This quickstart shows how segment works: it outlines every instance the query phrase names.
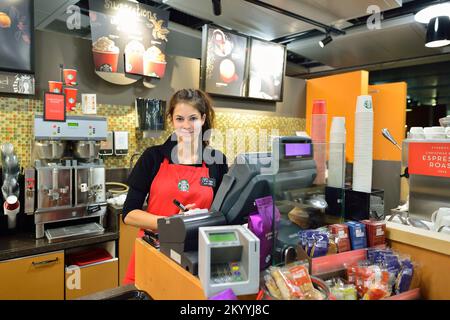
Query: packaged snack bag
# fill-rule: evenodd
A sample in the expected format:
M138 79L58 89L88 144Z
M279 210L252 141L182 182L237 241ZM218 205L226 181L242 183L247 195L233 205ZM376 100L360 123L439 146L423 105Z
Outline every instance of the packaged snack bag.
M412 280L414 271L413 263L409 260L403 260L400 272L399 272L395 282L394 289L395 294L399 294L403 292L408 291L411 285Z
M324 256L327 254L328 250L329 239L327 234L322 232L318 232L313 235L313 243L312 247L310 251L310 255L308 255L312 258L317 257Z
M301 262L297 261L282 267L270 267L270 273L274 280L277 285L283 299L288 300L304 299L306 293L314 289L308 272L308 267Z
M278 209L274 206L272 196L269 196L261 198L255 200L257 212L249 216L248 227L260 240L260 269L263 270L269 266L272 258L273 236L273 229L274 217L275 219L275 231L280 219L280 214Z
M276 299L281 300L282 298L281 292L280 291L275 281L271 275L270 274L266 274L264 277L266 287L268 290L271 296L275 298Z
M347 263L343 265L346 269L347 278L347 282L350 284L356 284L357 269L358 267L357 263L355 263L347 264Z
M334 224L329 226L329 230L332 235L334 235L336 244L338 248L338 252L342 252L349 251L351 247L350 244L348 226L344 224Z

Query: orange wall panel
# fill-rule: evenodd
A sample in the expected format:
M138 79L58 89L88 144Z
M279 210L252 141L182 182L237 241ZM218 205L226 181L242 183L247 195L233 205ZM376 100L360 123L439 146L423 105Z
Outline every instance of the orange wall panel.
M388 128L391 134L400 146L405 136L406 114L407 86L406 82L400 82L396 83L391 83L369 86L369 93L372 97L373 102L374 120L373 160L401 161L401 151L382 136L381 132L382 128Z
M354 118L357 96L368 94L368 77L369 73L366 71L351 72L313 79L307 80L306 86L307 90L306 131L311 134L311 117L313 100L320 99L326 100L328 117L327 128L327 139L329 142L329 130L331 126L331 119L335 116L341 116L346 118L347 142L346 149L347 161L352 163L354 152Z

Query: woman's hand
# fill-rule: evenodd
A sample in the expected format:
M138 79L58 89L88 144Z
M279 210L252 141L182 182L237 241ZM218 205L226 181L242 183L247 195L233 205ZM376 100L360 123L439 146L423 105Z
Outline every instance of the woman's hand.
M187 210L196 209L196 205L194 202L193 204L189 204L185 205L185 206ZM179 213L177 214L182 214L185 212L180 209Z

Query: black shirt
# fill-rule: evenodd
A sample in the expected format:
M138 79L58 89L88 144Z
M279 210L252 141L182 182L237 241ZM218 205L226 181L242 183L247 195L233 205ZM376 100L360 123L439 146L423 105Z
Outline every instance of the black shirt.
M158 172L161 164L165 158L169 160L169 163L177 163L176 152L177 141L170 136L163 145L153 146L146 149L137 162L128 179L129 190L124 204L122 217L123 221L130 211L137 209L141 210L148 194L153 180ZM203 144L202 152L199 158L203 160L209 170L209 176L215 179L216 183L213 191L215 195L224 175L228 172L228 167L225 156L221 152ZM192 165L201 167L202 163ZM173 153L174 157L170 157Z

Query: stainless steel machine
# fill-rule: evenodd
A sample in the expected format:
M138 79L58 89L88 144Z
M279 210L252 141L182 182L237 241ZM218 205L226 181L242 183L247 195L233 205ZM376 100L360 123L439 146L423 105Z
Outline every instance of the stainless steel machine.
M35 214L36 238L42 238L46 236L51 242L83 236L87 234L96 234L104 232L106 208L105 177L105 166L99 157L100 141L106 140L107 134L107 121L105 117L83 116L68 116L65 122L44 121L42 116L36 115L34 121L34 141L32 151L32 156L34 167L25 169L25 208L26 214Z
M434 211L442 207L450 207L450 139L430 140L426 139L406 139L403 142L402 152L403 151L402 161L404 167L408 167L409 175L409 215L415 218L431 221L431 217Z

